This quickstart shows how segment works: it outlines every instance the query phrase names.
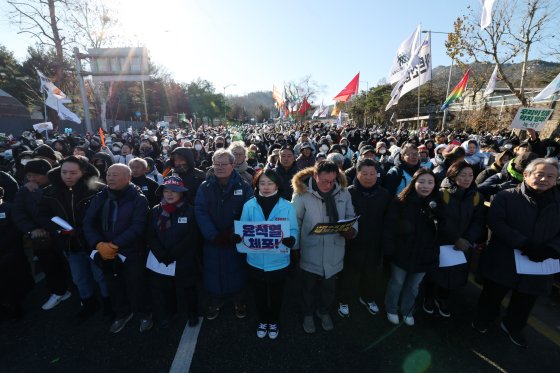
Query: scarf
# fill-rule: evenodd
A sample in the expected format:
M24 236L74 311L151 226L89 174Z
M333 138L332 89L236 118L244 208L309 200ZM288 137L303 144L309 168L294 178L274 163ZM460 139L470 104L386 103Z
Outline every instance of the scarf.
M507 170L510 176L520 182L524 181L523 180L523 174L519 172L514 168L514 164L513 159L512 161L508 163Z
M158 225L160 232L169 229L171 226L171 215L179 208L183 205L183 199L181 199L174 203L167 203L161 202L162 211L158 218Z
M525 190L525 194L535 202L539 210L541 210L549 204L554 202L554 187L548 190L540 193L535 190L525 183L524 182Z
M323 201L326 205L327 216L329 217L329 223L336 223L339 219L338 212L336 207L336 203L334 197L334 193L335 188L332 188L329 192L325 193L321 192L318 187L316 183L315 179L312 178L312 188L319 194Z
M357 177L353 179L353 185L364 197L369 198L373 197L377 192L378 188L377 182L373 187L369 188L366 188L362 186Z
M263 211L264 216L267 221L274 207L277 203L280 197L281 197L277 190L273 195L268 196L264 196L263 197L260 191L256 197L258 203Z

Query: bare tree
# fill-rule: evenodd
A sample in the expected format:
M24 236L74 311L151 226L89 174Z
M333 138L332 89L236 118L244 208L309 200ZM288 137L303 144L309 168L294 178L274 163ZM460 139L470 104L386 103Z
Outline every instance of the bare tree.
M61 19L57 11L61 7L66 6L66 0L8 0L7 3L10 7L9 16L12 22L19 26L19 34L29 34L37 40L40 44L52 46L56 53L56 72L54 80L56 82L63 80L65 74L64 69L64 49L67 44L67 40L62 34L62 30L60 26Z
M469 7L467 15L457 20L454 35L456 39L452 49L472 62L483 61L496 63L500 75L503 81L512 93L521 101L522 105L527 105L527 99L525 95L525 80L527 72L527 61L536 47L549 47L541 43L556 30L552 26L558 23L558 5L552 0L504 0L496 3L494 11L492 24L484 30L479 29L480 11ZM513 62L518 58L522 58L522 66L519 89L514 86L512 77L508 77L504 72L504 65Z

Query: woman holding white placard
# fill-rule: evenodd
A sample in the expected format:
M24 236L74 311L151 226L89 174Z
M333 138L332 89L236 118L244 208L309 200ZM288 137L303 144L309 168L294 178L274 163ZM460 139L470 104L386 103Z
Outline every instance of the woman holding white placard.
M290 253L247 253L247 261L249 268L249 275L255 297L258 319L257 338L264 338L268 333L269 339L276 339L279 332L278 325L285 283L290 263ZM280 243L291 249L295 246L299 231L295 210L291 203L281 197L281 188L282 182L280 177L274 170L266 169L256 174L253 183L255 190L255 197L245 203L240 221L244 222L249 221L288 221L290 229L289 235L284 235ZM236 241L241 242L242 237L235 235Z

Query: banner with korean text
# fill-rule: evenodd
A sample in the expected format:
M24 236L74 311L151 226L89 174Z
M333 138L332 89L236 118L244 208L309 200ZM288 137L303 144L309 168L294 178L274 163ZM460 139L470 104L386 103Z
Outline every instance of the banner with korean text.
M242 239L241 243L237 243L237 251L241 253L262 253L289 254L290 249L281 243L282 239L290 236L290 225L288 220L283 221L234 221L234 230Z

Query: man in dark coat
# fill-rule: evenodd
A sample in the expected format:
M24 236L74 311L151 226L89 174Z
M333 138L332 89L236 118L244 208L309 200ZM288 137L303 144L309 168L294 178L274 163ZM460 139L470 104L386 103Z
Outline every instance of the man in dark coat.
M146 296L148 292L145 273L146 248L145 243L145 233L147 225L148 208L146 199L137 186L131 183L131 172L128 166L120 164L115 164L110 167L107 173L107 187L103 188L93 199L86 213L83 226L85 237L89 246L97 251L94 256L94 261L108 273L106 279L112 304L116 315L110 329L112 333L119 333L132 318L135 311L140 317L140 333L151 329L153 324Z
M26 184L20 188L16 194L13 209L13 219L18 229L30 238L34 254L38 259L45 276L47 287L51 294L49 300L41 306L45 310L50 310L64 300L68 299L72 294L68 291L67 276L68 270L66 261L61 253L53 248L52 238L47 230L42 226L37 213L38 208L44 189L50 184L47 174L51 169L50 163L43 159L32 159L24 166L24 173L27 180Z
M141 158L134 158L130 160L128 165L131 170L131 175L132 177L131 182L135 185L139 187L146 198L148 202L148 206L151 208L158 204L161 200L156 195L156 191L159 185L157 182L147 177L146 173L148 169L148 165L147 161Z
M391 200L389 193L378 184L377 173L378 175L377 164L373 159L363 158L358 161L356 167L357 175L349 189L356 215L360 217L358 221L359 230L355 238L346 242L343 271L338 275L340 283L338 314L347 318L350 314L349 303L353 296L358 295L359 302L372 314L379 313L379 308L374 300L375 294L379 295L379 289L375 286L379 281L379 276L382 262L383 252L380 240L384 230L384 217Z
M9 174L3 171L0 171L0 185L4 190L4 196L5 196L4 200L7 202L13 202L15 198L16 193L18 189L18 184L16 180Z
M81 300L81 308L77 316L79 320L85 320L94 315L100 305L95 296L95 286L97 282L103 301L104 313L107 318L111 317L112 312L106 283L102 271L94 264L89 256L90 251L83 235L83 220L91 200L104 185L98 182L99 172L84 156L71 156L60 161L60 166L53 169L48 173L50 184L44 191L37 214L40 222L54 239L54 243L56 250L64 255L68 262L74 283L78 290ZM72 230L65 230L50 220L54 217L60 217L71 225Z
M278 165L274 169L281 178L282 184L280 190L282 190L282 198L291 201L293 192L293 188L291 182L293 177L299 170L295 161L295 157L293 149L289 146L285 146L280 149L279 157L279 161Z
M244 291L246 284L246 270L245 257L236 251L233 226L235 220L239 220L244 203L253 197L253 190L239 175L234 169L234 156L229 150L217 149L213 156L213 172L209 174L208 179L200 187L196 195L195 212L197 222L204 239L203 260L204 286L210 298L206 317L211 320L217 318L225 297L232 297L235 304L235 313L238 318L246 318L246 303L244 295Z
M523 172L524 180L516 189L509 189L498 193L492 202L488 218L488 225L492 232L489 244L482 254L478 271L485 281L478 303L478 312L472 326L483 334L493 321L499 316L501 303L506 294L511 291L511 297L506 315L501 321L501 328L514 344L523 347L528 346L523 331L538 296L550 294L554 276L544 274L538 275L517 273L516 262L525 257L534 262L560 258L560 193L555 187L559 172L558 160L538 158L529 164Z
M178 147L171 153L170 164L172 168L172 174L180 177L183 181L185 186L188 190L187 195L187 200L189 204L194 205L195 196L199 187L204 181L206 178L206 174L202 171L196 168L195 169L195 164L193 150L190 148L182 147Z

